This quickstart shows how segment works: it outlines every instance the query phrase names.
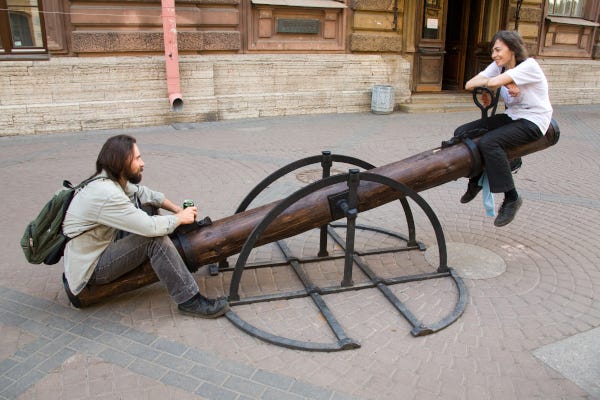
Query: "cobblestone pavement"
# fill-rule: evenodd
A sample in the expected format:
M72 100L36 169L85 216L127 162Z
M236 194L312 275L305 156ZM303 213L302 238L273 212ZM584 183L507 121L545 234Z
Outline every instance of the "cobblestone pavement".
M0 241L6 244L0 258L0 398L15 399L380 399L600 399L600 357L593 357L600 347L600 195L600 105L558 106L554 114L561 128L561 139L555 147L527 156L515 180L525 202L513 224L497 229L485 214L480 198L465 206L458 202L467 181L452 182L421 193L439 217L449 247L481 249L504 262L498 273L463 278L469 293L464 313L454 324L430 336L412 337L410 325L375 288L322 296L346 333L361 343L358 349L328 353L293 350L270 344L243 333L226 318L204 320L182 315L158 283L80 310L71 307L60 282L62 266L27 265L17 244L25 226L64 179L79 181L93 173L95 158L103 142L117 131L0 138L0 181L4 202ZM258 182L285 164L326 151L357 157L379 167L438 146L459 124L478 117L476 110L467 113L375 115L371 113L299 116L155 127L125 131L137 137L146 166L143 183L162 191L176 203L191 197L213 221L230 215ZM255 326L278 335L310 342L331 342L335 337L309 297L234 306L235 313ZM392 285L392 292L425 323L433 323L451 311L458 295L451 279L436 279ZM287 266L256 269L244 274L240 288L243 297L298 289L299 283ZM383 276L431 270L423 251L365 256L370 266ZM275 182L256 200L257 204L282 198L321 174L317 164ZM389 204L359 215L360 222L402 232L406 228L401 207ZM304 265L307 274L319 285L340 282L343 260ZM231 272L210 276L204 267L195 274L202 290L211 296L228 293ZM295 254L313 257L318 249L318 232L311 231L286 241ZM415 209L417 239L430 248L436 245L436 236L423 211ZM356 244L360 250L385 245L389 238L377 233L358 232ZM252 251L251 262L281 260L271 244ZM449 257L449 265L459 267L460 259ZM347 171L348 165L334 165L336 171ZM355 283L364 282L364 276L356 272Z

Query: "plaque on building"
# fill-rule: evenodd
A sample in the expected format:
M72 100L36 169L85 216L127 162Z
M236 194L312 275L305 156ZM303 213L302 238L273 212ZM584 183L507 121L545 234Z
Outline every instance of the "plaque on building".
M317 19L277 19L277 33L290 33L313 34L319 34L320 21Z

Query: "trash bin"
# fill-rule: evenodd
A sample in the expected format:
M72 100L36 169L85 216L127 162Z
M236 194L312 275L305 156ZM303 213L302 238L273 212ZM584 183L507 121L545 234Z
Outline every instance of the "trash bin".
M371 111L376 114L391 114L394 110L394 91L392 85L374 85L372 92Z

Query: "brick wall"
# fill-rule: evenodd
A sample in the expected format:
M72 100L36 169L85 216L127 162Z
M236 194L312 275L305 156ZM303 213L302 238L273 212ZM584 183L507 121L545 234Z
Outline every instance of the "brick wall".
M394 85L396 105L410 101L410 64L400 56L330 54L326 55L255 55L185 56L180 58L180 70L184 104L183 111L176 113L171 111L167 98L163 57L54 58L49 61L0 62L0 136L124 128L158 125L297 114L361 112L370 110L372 86L378 84ZM538 59L549 80L551 99L554 105L600 103L600 61Z
M325 55L254 55L180 56L180 71L184 105L182 112L172 112L168 101L164 57L144 57L54 58L49 61L0 62L0 136L133 127L189 122L299 114L356 112L370 110L371 87L376 84L390 84L394 86L397 103L409 100L410 64L399 56L333 54Z

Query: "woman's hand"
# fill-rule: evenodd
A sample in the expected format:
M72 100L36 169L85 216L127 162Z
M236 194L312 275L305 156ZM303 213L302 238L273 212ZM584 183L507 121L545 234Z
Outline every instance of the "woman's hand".
M489 93L486 91L481 93L481 103L484 107L488 107L492 102L492 99L490 93Z
M508 92L511 97L515 97L519 96L520 92L520 90L518 86L513 82L510 83L505 85L505 86L508 90Z

